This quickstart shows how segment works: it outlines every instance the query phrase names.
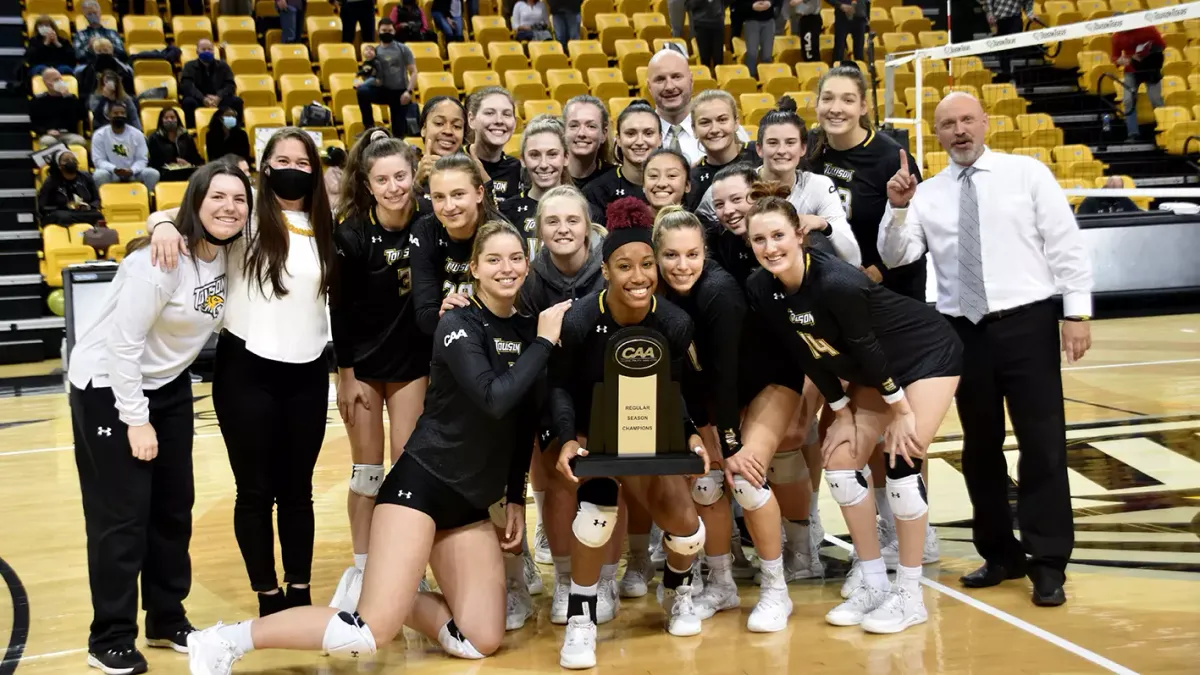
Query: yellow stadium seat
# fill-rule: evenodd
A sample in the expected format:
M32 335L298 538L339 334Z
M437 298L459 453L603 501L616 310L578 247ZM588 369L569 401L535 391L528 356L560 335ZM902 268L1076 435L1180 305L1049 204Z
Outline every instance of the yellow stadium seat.
M1105 0L1078 0L1076 5L1077 9L1084 19L1090 21L1108 17L1112 15L1112 11Z
M160 76L151 75L147 76L138 76L134 77L135 91L135 96L139 96L148 90L164 86L167 90L166 99L138 99L139 106L148 105L152 106L171 105L176 105L178 101L177 82L176 78L172 76Z
M196 108L195 114L197 145L202 157L208 162L206 137L208 128L211 123L212 118L217 112L217 108ZM217 159L216 157L211 159Z
M1018 129L1027 134L1031 133L1038 130L1049 128L1053 128L1055 125L1051 116L1046 113L1033 113L1017 116L1015 119Z
M179 206L181 203L188 184L185 180L175 182L161 182L157 184L155 189L156 209L163 210Z
M509 70L504 73L504 85L516 100L518 110L523 109L523 102L542 100L546 98L547 94L545 85L539 72L535 70Z
M108 248L106 255L108 259L120 262L124 258L128 244L135 239L149 235L144 221L140 223L135 222L123 223L107 223L108 227L115 230L118 236L118 243ZM178 206L182 201L183 192L181 190L178 201L172 206ZM176 183L159 183L158 190L164 185L176 185ZM177 184L186 187L186 182ZM160 209L169 207L159 206ZM160 206L162 202L160 197Z
M759 64L757 67L759 80L762 84L763 91L777 97L781 96L787 92L801 89L799 81L794 75L790 67L785 63L771 63L767 64Z
M915 50L918 46L917 41L911 33L903 32L890 32L882 34L882 38L886 53L889 53Z
M961 85L972 86L978 88L992 83L993 77L993 72L989 70L978 70L974 71L970 71L961 75L953 77L955 84Z
M525 119L528 120L540 114L544 114L554 116L562 116L562 105L559 101L546 99L548 100L526 101L523 106L524 110Z
M496 86L501 86L501 80L499 74L493 71L487 70L480 71L469 71L464 74L464 85L463 90L468 96L474 92L485 87Z
M244 113L245 127L250 141L251 153L255 153L255 129L259 127L282 127L287 126L286 113L282 107L274 106L272 107L246 107Z
M598 37L605 54L611 54L615 52L615 40L633 39L637 37L627 15L616 13L603 13L596 16L597 23Z
M257 32L254 17L250 16L219 16L216 21L217 33L221 42L227 45L257 45Z
M115 16L110 14L103 14L101 17L101 25L111 30L119 31L119 27ZM88 27L88 21L81 13L74 17L75 32L80 32ZM61 17L61 15L50 14L52 18L56 18L56 23L61 30L64 26L69 27L69 21L66 25L58 22L56 17ZM38 14L27 12L30 27L33 21L37 18Z
M316 75L284 75L279 78L280 90L282 107L289 112L293 106L302 106L314 101L323 102L323 97L320 82ZM288 119L289 123L294 123L295 119Z
M128 43L136 43L143 42L156 44L165 42L165 35L163 21L159 16L143 16L125 15L122 20L124 40Z
M332 16L336 13L333 4L324 0L309 0L305 6L305 16L319 16L321 17Z
M70 20L66 14L51 14L50 17L54 22L60 37L60 41L64 40L64 36L70 36L72 33ZM27 32L30 36L36 34L33 27L39 15L31 14L27 14L25 18L26 20Z
M276 78L285 74L298 74L303 75L312 74L311 59L306 45L297 43L298 44L272 44L269 49L272 70Z
M607 100L607 102L610 118L614 120L618 119L621 113L636 99L629 97L616 97Z
M924 16L921 7L907 5L892 8L890 13L897 30L914 34L931 30L932 22Z
M334 16L315 16L307 13L305 20L308 36L308 41L312 48L317 49L324 43L337 43L341 41L342 31L342 23L340 17Z
M896 26L887 9L872 3L868 23L872 31L877 35L881 35L886 33L895 32ZM832 25L835 10L829 9L829 21L825 22L824 26L828 27ZM826 15L823 8L822 13L824 19Z
M275 82L269 75L263 74L234 76L237 94L243 99L245 106L264 107L274 106L278 104Z
M631 86L636 86L638 82L637 77L637 68L647 66L652 56L647 41L639 39L632 40L618 40L615 44L615 54L617 62L617 66L621 71L626 83Z
M406 44L414 54L414 61L417 68L418 72L439 72L444 70L444 67L438 44L433 42L414 42Z
M918 43L923 48L931 48L943 46L949 43L949 37L947 31L921 31L918 35Z
M979 100L979 91L976 86L962 85L960 86L950 86L944 87L942 91L943 97L955 92L965 93Z
M690 70L693 76L693 95L709 89L714 89L718 88L718 84L706 66L691 66ZM645 97L647 100L651 99L647 90ZM643 83L646 78L642 78Z
M420 98L424 103L437 96L449 96L453 98L458 98L458 90L451 74L443 72L430 73L418 72L417 81L417 90Z
M111 183L100 186L99 190L103 214L108 221L117 222L145 222L148 218L150 213L148 192L144 184L132 183Z
M571 60L572 68L581 72L585 72L591 68L608 68L608 54L604 50L601 42L594 40L578 40L568 42L568 49Z
M66 0L28 0L25 4L25 13L35 17L42 14L68 14L68 9Z
M268 73L264 49L259 45L231 44L225 46L225 60L235 75L251 75L264 74Z
M172 20L172 27L175 41L177 45L193 45L201 39L213 39L213 29L210 19L205 16L174 16Z
M615 68L592 68L587 71L587 79L591 94L604 101L616 97L628 96L629 88L621 71Z
M795 64L795 71L802 90L816 90L820 78L829 70L829 66L824 63L815 63L805 62Z
M803 57L802 46L799 36L788 35L786 36L776 36L773 45L773 62L791 67L800 62Z
M357 105L344 108L341 112L345 127L345 138L352 143L364 130L364 125L359 107ZM376 123L382 126L386 126L388 108L380 105L373 105L372 110Z
M949 157L947 152L926 152L925 159L926 168L924 172L924 177L929 177L935 175L949 166Z
M771 93L742 93L738 99L744 123L757 125L764 115L772 110L776 103L776 98Z
M718 65L715 69L716 80L720 88L735 96L745 93L756 93L758 88L757 83L746 66L742 65Z
M341 73L330 75L330 90L332 102L331 109L336 117L344 105L355 105L357 101L357 95L355 87L356 74Z
M1052 164L1051 154L1046 148L1040 147L1016 147L1009 151L1013 154L1029 156L1039 160L1044 164L1048 165Z
M548 70L557 69L567 69L571 67L570 62L560 43L556 41L544 41L542 42L531 42L527 45L532 69L539 71L544 76Z
M665 17L659 13L646 12L632 14L632 24L637 38L651 44L655 39L664 39L672 36L671 29Z
M597 30L597 16L602 13L609 13L615 11L615 4L614 0L583 0L581 8L581 18L582 26L588 33L595 33Z
M496 41L488 44L486 48L490 65L490 69L498 73L504 73L510 70L525 70L529 68L529 60L525 53L521 43L512 41Z
M485 47L491 42L502 41L510 41L513 37L504 17L492 16L473 16L471 20L472 35L476 41Z
M1094 183L1096 179L1104 175L1105 166L1102 162L1094 160L1059 162L1051 166L1057 178L1072 180L1078 180L1087 183Z
M1200 150L1200 144L1195 137L1200 136L1200 122L1194 121L1182 121L1176 123L1163 133L1158 135L1157 140L1158 146L1175 155L1185 155L1185 148L1188 153L1193 154Z
M359 65L354 45L345 43L324 43L317 48L319 70L322 82L328 86L330 76L336 73L356 73Z
M63 287L62 270L69 266L90 261L97 259L96 250L90 246L71 242L67 229L56 225L50 225L43 228L43 249L41 267L42 274L48 286L59 288Z
M640 13L651 13L651 5L650 0L617 0L616 7L617 12L630 17Z
M463 88L463 73L470 71L485 71L490 69L481 44L472 42L464 43L451 43L447 45L450 69L455 84L458 88Z
M549 70L546 74L547 84L551 98L563 104L575 96L587 94L588 89L582 74L577 70L573 69Z
M1080 144L1057 146L1052 149L1052 157L1055 162L1088 161L1095 159L1089 146Z

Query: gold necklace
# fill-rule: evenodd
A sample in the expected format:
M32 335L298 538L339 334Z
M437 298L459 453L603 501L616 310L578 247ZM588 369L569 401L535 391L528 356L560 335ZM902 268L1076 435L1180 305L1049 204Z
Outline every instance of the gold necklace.
M301 236L312 237L314 236L314 230L307 230L299 228L291 224L291 222L285 219L285 223L288 230L291 232Z

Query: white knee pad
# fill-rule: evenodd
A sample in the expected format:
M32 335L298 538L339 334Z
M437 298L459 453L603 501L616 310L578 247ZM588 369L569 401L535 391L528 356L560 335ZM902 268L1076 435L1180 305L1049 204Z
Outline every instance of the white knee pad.
M384 479L385 471L382 464L353 464L349 487L351 492L358 495L372 498L376 497Z
M864 467L861 471L849 470L826 470L825 474L829 485L831 494L837 503L843 507L850 507L858 504L869 495L869 482L870 472L869 467Z
M919 519L927 513L928 509L926 490L920 475L916 474L897 479L887 478L886 482L888 501L896 519L908 521Z
M720 500L723 495L724 485L724 472L719 469L714 469L694 481L691 491L694 502L702 506L710 506Z
M704 546L706 533L704 524L702 519L698 519L699 525L697 530L694 534L687 536L678 536L664 532L663 539L663 546L681 555L688 556L693 555L702 550Z
M504 500L499 500L489 506L488 511L489 517L493 525L503 531L507 526L507 515Z
M765 485L760 488L747 481L739 474L733 474L733 487L734 497L743 510L749 512L756 511L767 503L771 494L769 486Z
M580 543L590 548L599 548L608 542L616 526L618 511L617 506L601 506L585 501L580 501L575 519L572 524L572 529L575 536Z
M323 652L330 654L340 654L356 658L362 656L369 656L376 653L376 643L370 629L357 613L352 614L342 611L330 618L323 639Z
M808 480L809 472L803 452L798 451L776 453L769 467L768 474L769 481L777 485L782 485Z

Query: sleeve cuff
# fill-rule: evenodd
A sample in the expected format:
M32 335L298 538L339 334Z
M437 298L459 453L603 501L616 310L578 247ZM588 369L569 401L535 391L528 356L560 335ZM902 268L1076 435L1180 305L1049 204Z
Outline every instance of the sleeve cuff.
M908 207L898 208L891 207L889 203L887 208L890 215L890 221L887 226L890 228L900 228L905 225Z
M890 405L892 405L903 399L905 395L903 388L899 388L898 390L890 394L883 395L883 400Z
M148 413L131 415L127 414L124 412L120 412L118 416L121 422L131 427L136 426L141 426L149 423Z
M1064 316L1092 316L1092 300L1091 293L1087 292L1070 292L1063 295L1063 300Z
M829 402L829 406L833 411L837 412L841 410L847 406L850 402L849 398L843 395L843 397L836 401Z

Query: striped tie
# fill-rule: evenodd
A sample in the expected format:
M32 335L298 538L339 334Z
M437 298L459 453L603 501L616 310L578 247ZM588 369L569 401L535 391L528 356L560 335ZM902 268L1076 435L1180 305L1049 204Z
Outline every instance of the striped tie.
M979 211L975 187L971 177L978 170L973 167L965 167L960 176L963 182L960 195L958 247L958 266L959 306L963 315L974 323L978 323L988 311L986 290L983 278L983 267L981 253Z
M672 124L669 129L668 141L665 147L678 153L682 154L682 151L680 141L680 135L683 130L682 126L677 124Z

